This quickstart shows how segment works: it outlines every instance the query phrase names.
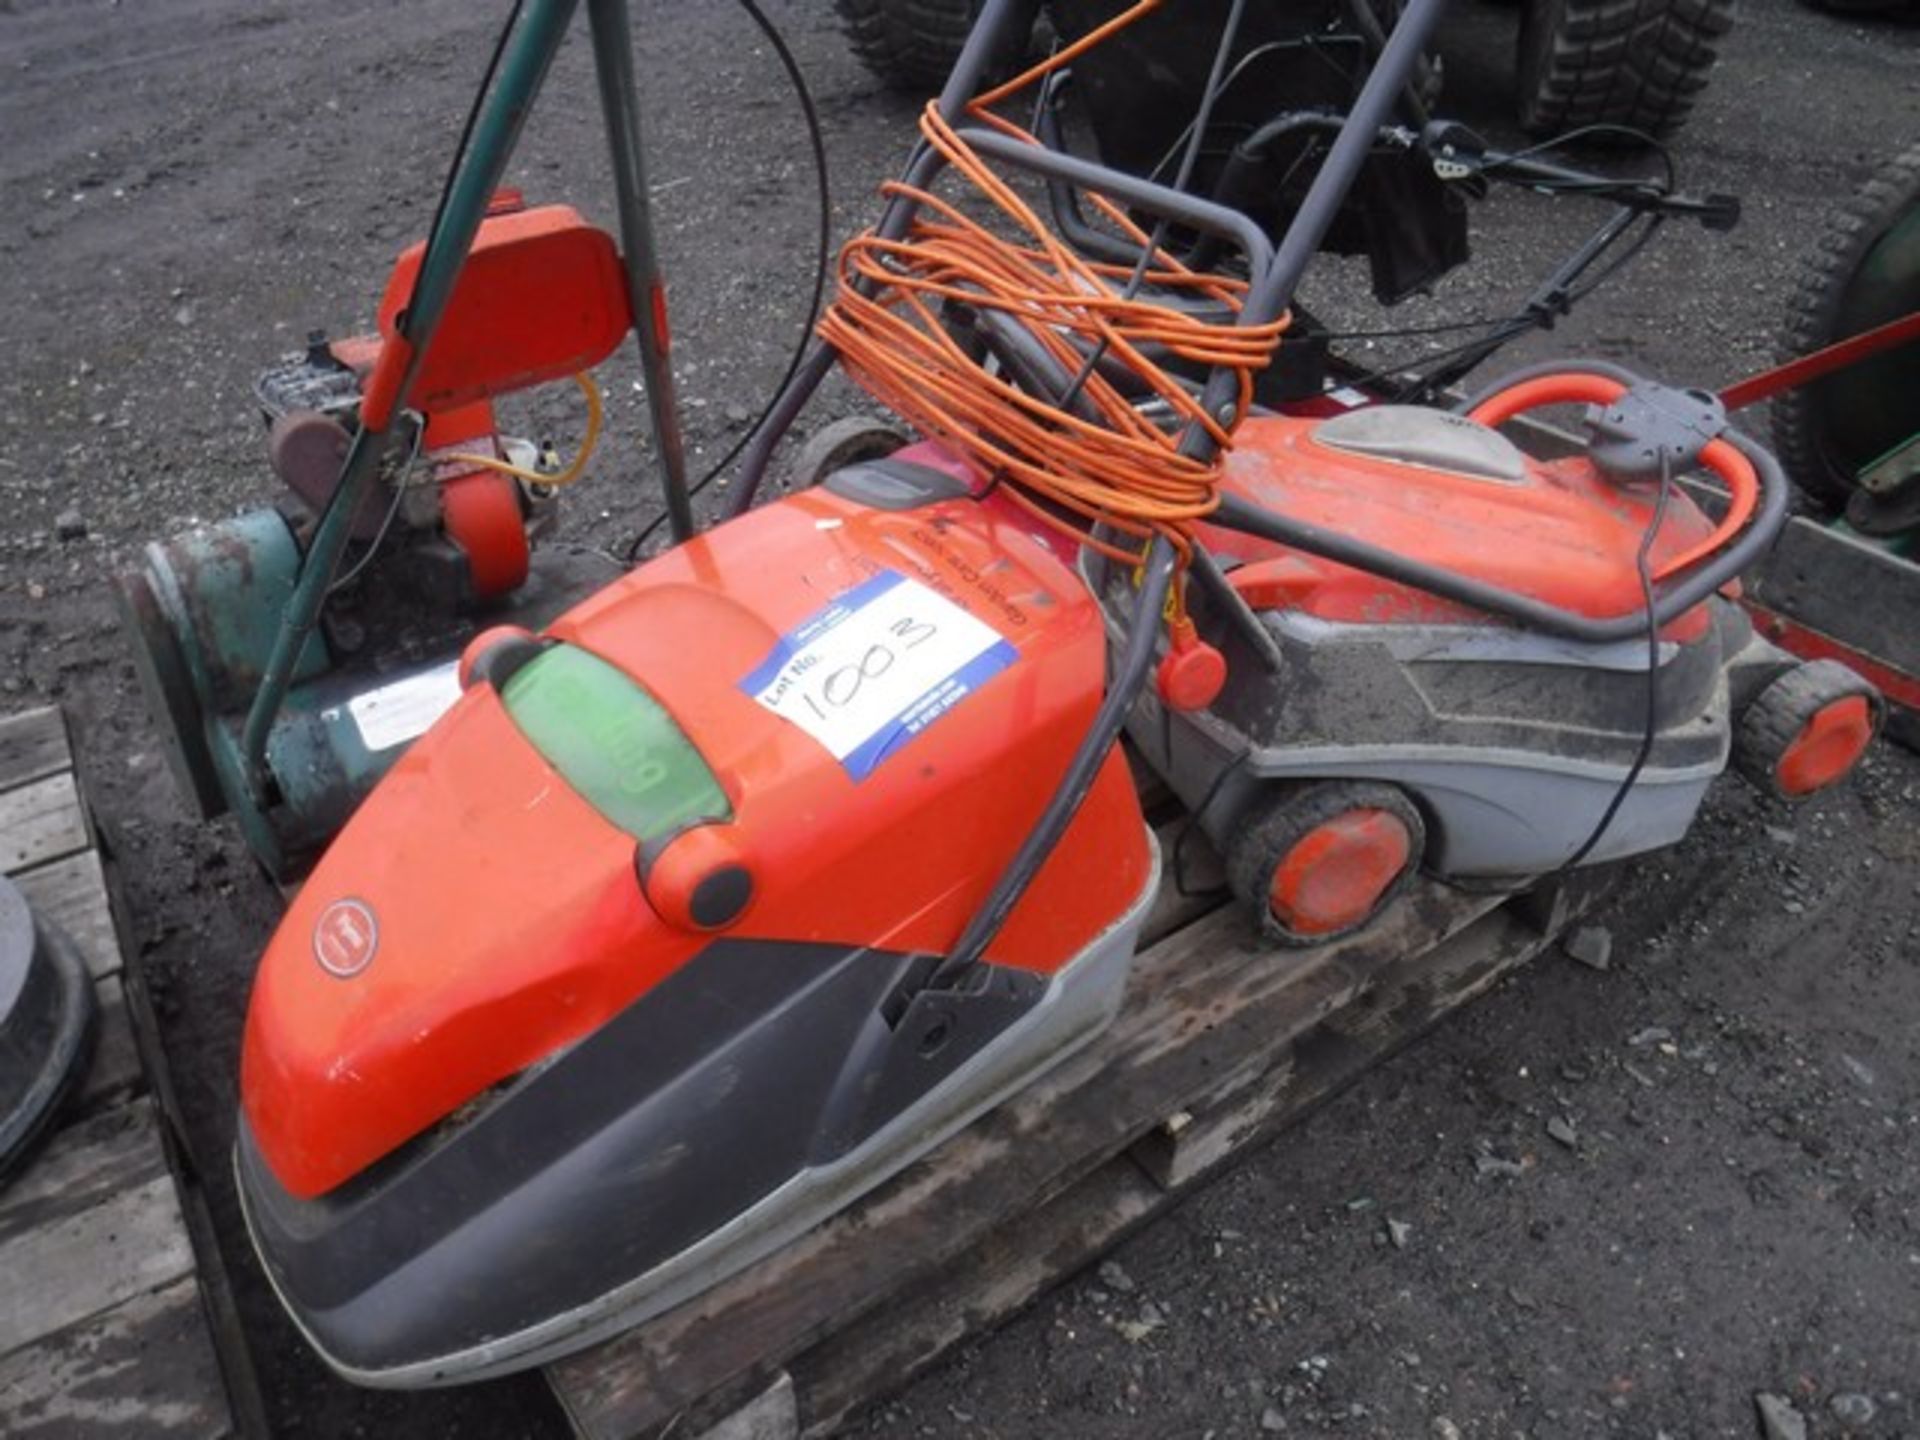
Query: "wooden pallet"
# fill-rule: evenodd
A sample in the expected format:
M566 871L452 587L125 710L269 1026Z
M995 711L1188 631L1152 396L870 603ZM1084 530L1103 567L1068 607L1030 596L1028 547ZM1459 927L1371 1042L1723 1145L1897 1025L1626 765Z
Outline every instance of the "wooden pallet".
M953 1346L992 1327L1117 1243L1123 1236L1539 951L1606 886L1605 877L1586 873L1544 895L1470 895L1433 884L1418 885L1362 936L1309 951L1279 952L1256 945L1242 911L1164 888L1147 926L1121 1016L1093 1045L826 1224L690 1303L545 1371L577 1434L599 1440L673 1436L678 1440L782 1440L829 1435L852 1412L896 1390ZM1161 827L1162 853L1171 857L1178 819Z
M73 938L94 975L101 1021L88 1075L45 1145L0 1192L0 1434L20 1440L105 1436L226 1437L262 1412L242 1353L223 1368L211 1327L226 1311L223 1276L198 1262L190 1231L205 1220L196 1192L178 1181L180 1152L165 1121L165 1090L150 1083L142 1052L158 1045L151 1025L138 1028L133 1017L148 1014L137 978L126 971L107 876L76 773L62 713L51 707L0 720L0 865L38 913Z

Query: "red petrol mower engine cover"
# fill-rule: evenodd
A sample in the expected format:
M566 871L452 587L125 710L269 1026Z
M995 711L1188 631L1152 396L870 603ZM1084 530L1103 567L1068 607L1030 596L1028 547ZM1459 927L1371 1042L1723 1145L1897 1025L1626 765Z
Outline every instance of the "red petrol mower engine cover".
M662 865L697 835L692 853L730 857L752 876L751 900L723 926L726 937L940 953L951 945L1049 799L1103 695L1106 646L1099 611L1070 566L1004 512L963 497L889 511L815 487L694 539L627 575L553 624L546 638L611 663L671 716L724 793L732 819L668 838ZM683 895L652 905L636 871L636 844L534 748L495 686L481 680L402 758L342 832L291 906L263 959L251 1003L241 1072L244 1114L273 1173L294 1196L321 1196L495 1085L580 1040L686 963L716 935L691 923ZM1140 896L1154 863L1130 776L1116 751L1072 826L989 951L991 962L1051 974L1102 933ZM864 680L842 672L836 691L812 690L807 649L823 615L883 596L895 641L966 634L948 684L904 712L832 724L806 707L831 710Z
M1658 499L1656 485L1616 486L1582 456L1543 462L1524 455L1489 431L1482 436L1504 448L1511 470L1501 476L1363 453L1324 442L1322 420L1258 416L1247 419L1225 464L1222 489L1294 519L1365 540L1386 550L1587 616L1610 617L1638 611L1643 604L1636 555ZM1486 624L1486 614L1397 582L1268 541L1205 525L1200 530L1216 555L1240 563L1229 578L1255 610L1294 609L1333 622L1369 624ZM1713 534L1712 522L1676 487L1649 557L1653 570ZM1710 620L1698 606L1665 629L1667 638L1684 642L1703 635ZM1458 427L1472 422L1444 416Z

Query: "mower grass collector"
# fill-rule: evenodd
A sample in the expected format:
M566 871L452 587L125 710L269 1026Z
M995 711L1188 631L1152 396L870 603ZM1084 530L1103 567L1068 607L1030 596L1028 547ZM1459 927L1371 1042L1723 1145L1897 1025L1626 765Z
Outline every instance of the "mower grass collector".
M464 644L452 707L389 768L312 871L262 960L246 1030L237 1175L252 1237L288 1310L336 1370L369 1385L441 1385L541 1363L685 1300L820 1221L1091 1038L1116 1010L1161 864L1116 741L1126 729L1227 854L1235 885L1274 940L1307 945L1367 925L1417 868L1448 882L1522 888L1559 869L1672 843L1730 757L1787 794L1839 780L1875 732L1878 697L1843 672L1800 666L1755 638L1720 592L1775 536L1786 510L1780 471L1708 398L1586 365L1517 378L1458 414L1312 397L1280 415L1255 402L1303 274L1387 134L1409 155L1437 156L1393 124L1442 4L1411 0L1277 237L1240 210L1042 145L1003 115L1156 5L1126 7L1011 83L980 88L1021 7L987 3L877 227L848 246L820 345L770 409L735 478L729 522L680 543L544 625L490 626ZM264 809L289 797L281 699L319 663L307 648L355 526L377 523L381 464L437 443L441 411L593 363L638 321L649 371L665 362L638 180L624 5L590 0L629 253L563 219L567 284L605 276L579 333L523 325L489 355L444 339L519 283L467 288L503 223L485 213L518 126L573 12L571 0L527 0L404 298L387 309L337 483L310 493L319 515L258 668L244 724L211 729L217 783ZM923 438L750 511L774 444L836 361ZM1519 453L1493 426L1555 402L1592 407L1590 452L1547 465ZM1233 4L1191 127L1190 162L1240 37ZM1726 484L1728 509L1710 522L1674 483L1697 460ZM1639 185L1619 191L1633 214L1718 214L1715 205ZM289 451L338 435L282 416ZM1044 182L1057 224L1041 217L1016 175ZM686 516L685 483L668 457L669 507Z

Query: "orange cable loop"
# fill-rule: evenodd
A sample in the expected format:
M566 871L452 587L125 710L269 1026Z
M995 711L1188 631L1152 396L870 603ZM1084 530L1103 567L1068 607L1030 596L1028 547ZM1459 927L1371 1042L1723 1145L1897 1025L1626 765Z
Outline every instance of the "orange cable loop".
M1185 362L1237 371L1236 417L1246 414L1255 373L1267 365L1287 326L1287 316L1257 327L1233 324L1248 288L1244 282L1192 270L1162 249L1153 253L1143 277L1143 291L1171 291L1225 307L1228 321L1208 321L1159 301L1120 293L1133 267L1087 260L1069 247L930 103L919 120L923 138L1017 240L995 232L951 201L895 180L882 186L884 196L914 200L918 213L905 238L888 242L869 230L847 242L838 258L837 293L818 327L857 384L924 434L937 437L1001 480L1010 499L1078 542L1127 565L1136 565L1155 534L1170 541L1184 571L1194 525L1217 508L1219 478L1232 433L1146 351L1154 346ZM1021 389L972 360L940 321L943 301L1000 312L1016 320L1058 365L1077 375L1090 347L1101 347L1179 420L1200 425L1219 447L1206 463L1178 453L1178 433L1154 424L1098 369L1079 391L1093 421ZM968 116L1027 144L1038 138L986 108L1025 88L1164 2L1140 0L1133 7L968 105ZM1117 204L1096 192L1088 199L1122 233L1143 247L1150 237ZM1131 548L1095 533L1101 529L1135 541ZM1169 619L1183 614L1176 584Z

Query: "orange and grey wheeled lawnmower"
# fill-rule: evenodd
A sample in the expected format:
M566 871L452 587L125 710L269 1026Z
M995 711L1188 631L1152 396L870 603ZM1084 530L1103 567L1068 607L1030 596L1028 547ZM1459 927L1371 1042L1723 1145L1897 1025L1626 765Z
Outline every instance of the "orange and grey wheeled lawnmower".
M1797 671L1737 630L1716 594L1778 529L1786 498L1776 467L1698 396L1599 376L1530 381L1482 401L1471 417L1379 406L1327 419L1254 413L1252 386L1280 338L1296 283L1406 89L1441 0L1408 3L1277 246L1242 212L1036 144L991 107L1155 5L1133 5L1007 87L975 93L1016 5L990 0L879 226L847 249L822 346L772 409L735 482L733 519L636 569L544 628L489 630L466 646L455 704L393 767L314 869L261 962L244 1045L238 1188L264 1267L298 1324L337 1371L372 1385L438 1385L539 1363L688 1299L833 1213L1091 1037L1114 1014L1161 866L1116 741L1128 725L1233 853L1237 877L1282 939L1315 939L1365 922L1411 869L1524 877L1676 838L1756 706L1765 710L1782 788L1835 779L1872 735L1875 697L1808 684L1772 704ZM837 359L925 438L749 511L773 443ZM470 157L428 247L420 291L445 291L572 4L528 0ZM1506 410L1554 400L1603 406L1590 456L1540 465L1488 429ZM1108 248L1063 242L1005 177L1023 172L1086 197ZM374 365L382 414L409 403L408 349L430 351L430 335L403 327ZM1726 480L1730 506L1710 524L1670 482L1696 455ZM1231 256L1219 269L1184 262L1195 238ZM1213 71L1224 74L1243 0L1233 1Z
M1261 617L1255 645L1202 597L1194 622L1223 648L1230 677L1270 665L1282 683L1227 683L1207 706L1184 705L1163 689L1142 693L1127 728L1140 753L1165 777L1225 858L1229 883L1279 944L1315 944L1364 926L1419 869L1467 885L1511 889L1557 870L1636 855L1682 839L1712 782L1732 763L1765 791L1792 800L1825 788L1849 773L1881 725L1883 702L1870 684L1833 661L1800 662L1757 633L1730 582L1763 552L1785 513L1785 486L1770 455L1730 430L1715 396L1652 385L1601 361L1523 372L1451 412L1380 404L1322 420L1255 415L1242 426L1222 478L1220 507L1197 529L1233 597ZM1590 406L1585 452L1553 461L1535 460L1493 428L1538 407ZM1730 498L1715 524L1671 476L1696 460ZM1117 628L1131 587L1120 567L1090 555L1085 568Z

